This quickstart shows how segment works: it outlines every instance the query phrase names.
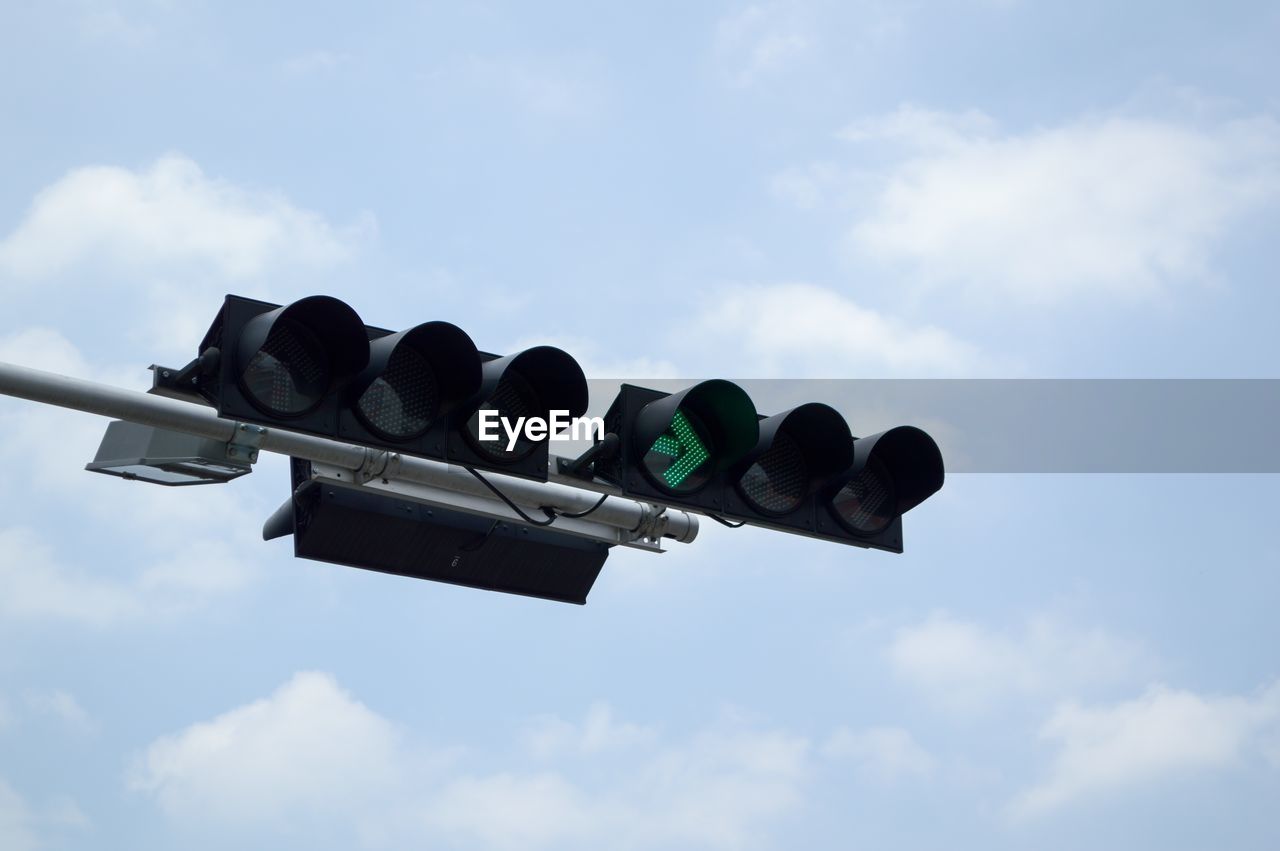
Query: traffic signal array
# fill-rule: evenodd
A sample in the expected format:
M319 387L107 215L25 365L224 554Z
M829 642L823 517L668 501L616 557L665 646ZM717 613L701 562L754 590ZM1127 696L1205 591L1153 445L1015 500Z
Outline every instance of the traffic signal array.
M544 481L549 479L551 434L486 428L484 422L582 417L589 407L586 379L571 355L545 345L505 355L481 352L461 328L435 320L399 332L366 325L351 307L332 297L312 296L284 306L228 295L192 361L174 377L157 378L157 391L199 396L229 418L469 467L499 497L502 491L476 471L485 470ZM944 472L939 448L924 431L907 426L856 439L840 413L817 401L771 415L761 415L744 389L726 380L708 380L672 394L624 384L607 412L593 448L575 461L564 460L560 473L607 484L634 500L693 510L730 525L747 524L901 553L903 515L942 487ZM298 556L422 578L583 603L611 546L557 530L553 511L543 521L522 513L522 521L490 521L437 505L429 509L402 499L357 488L346 490L312 481L296 463L292 499L266 524L265 537L293 534Z

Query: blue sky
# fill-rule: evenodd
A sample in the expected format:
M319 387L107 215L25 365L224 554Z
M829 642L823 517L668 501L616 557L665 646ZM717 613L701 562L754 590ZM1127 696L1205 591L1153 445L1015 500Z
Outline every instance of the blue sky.
M186 362L226 291L282 302L317 291L346 299L373 325L452 320L490 352L546 341L567 347L593 377L1276 377L1276 232L1280 217L1280 11L1268 4L1066 3L971 0L938 3L484 4L278 5L75 1L0 7L0 358L141 389L147 364ZM748 529L713 528L662 556L616 551L583 609L292 560L288 541L261 542L261 522L287 493L287 465L277 457L230 486L172 491L85 474L103 419L0 398L0 517L0 848L45 848L936 848L1274 848L1280 841L1280 681L1274 476L958 475L906 520L906 554L896 557Z

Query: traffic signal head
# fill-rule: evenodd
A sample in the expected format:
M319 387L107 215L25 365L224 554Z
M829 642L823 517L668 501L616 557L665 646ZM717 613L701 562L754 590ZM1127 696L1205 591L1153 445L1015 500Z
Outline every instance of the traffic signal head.
M443 418L471 399L479 388L481 377L480 357L473 342L465 332L450 323L437 321L421 324L405 331L377 336L370 342L368 363L346 390L339 436L361 443L376 442L398 446L413 442L421 443L434 424L439 426L426 445L405 448L412 454L440 454L444 439Z
M624 384L605 418L605 430L620 436L620 449L617 457L603 462L598 468L604 477L616 481L627 495L653 498L666 503L716 511L722 509L722 475L755 447L759 435L758 418L751 400L741 388L728 381L710 379L672 395Z
M576 361L564 351L550 346L538 346L504 357L492 357L483 363L479 388L468 404L453 417L454 437L449 446L449 460L454 463L484 466L534 478L546 479L548 460L547 437L535 440L520 426L531 418L549 420L554 412L564 412L565 417L579 417L587 411L588 391L585 376ZM508 433L502 422L516 430Z
M513 444L500 427L497 440L485 440L477 422L486 409L515 423L519 417L548 417L555 410L579 417L587 408L587 384L579 366L566 352L550 347L536 347L506 357L479 352L466 332L447 322L429 322L398 332L364 325L357 313L338 299L315 295L284 306L229 295L200 347L200 356L189 368L194 389L217 407L220 416L338 439L395 452L434 458L543 480L547 479L548 437L529 439L522 428Z
M226 306L226 312L240 315L224 318L224 323L243 322L231 351L235 356L223 361L230 369L223 372L225 394L230 388L225 386L226 379L231 378L237 391L264 416L275 418L299 418L314 412L330 394L363 368L369 359L369 344L362 321L351 308L339 300L325 296L314 296L280 307L265 305L268 309L248 315L256 306L243 303Z
M741 518L765 517L778 524L808 530L813 528L813 496L821 486L849 467L854 458L852 437L844 418L830 406L820 403L807 403L785 412L761 419L759 426L759 439L755 447L731 472L732 489L726 496L726 513Z
M855 544L898 552L902 551L901 516L922 502L942 487L945 475L942 457L936 443L926 432L911 426L901 426L853 442L853 461L850 467L830 482L818 504L818 531L820 535Z

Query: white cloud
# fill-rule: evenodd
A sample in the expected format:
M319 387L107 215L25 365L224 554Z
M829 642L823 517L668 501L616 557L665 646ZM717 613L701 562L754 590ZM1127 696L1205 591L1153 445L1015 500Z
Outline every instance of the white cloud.
M349 229L337 229L315 213L299 208L278 194L248 190L205 174L195 162L179 155L168 155L138 171L112 166L92 166L75 169L39 193L19 226L0 243L0 272L15 279L43 279L80 265L157 273L194 267L230 279L252 278L281 263L323 268L350 258L362 233L372 225L368 221Z
M607 782L591 784L571 783L563 774L540 771L462 777L448 784L426 810L427 824L452 836L470 838L498 848L555 847L687 847L736 848L748 844L763 826L800 806L802 785L809 772L809 742L782 732L753 730L730 718L684 742L656 747L650 756L606 774ZM514 814L508 819L495 815L502 811Z
M769 184L770 190L774 196L802 210L814 210L821 206L827 197L842 190L849 192L850 188L843 185L850 182L846 177L846 171L833 162L819 162L801 166L790 167L772 177Z
M58 722L66 728L78 733L90 733L96 728L94 719L71 693L61 689L33 689L24 690L19 701L12 703L0 695L0 730L26 720L33 719L50 718ZM10 707L20 705L21 710Z
M1123 681L1144 666L1143 654L1137 646L1099 629L1075 629L1047 616L1033 617L1018 631L1001 632L939 613L919 624L899 629L886 652L895 677L924 692L930 699L949 709L969 712L985 709L1006 698L1022 695L1064 695L1089 686Z
M425 81L428 93L435 97L451 99L465 98L473 108L476 103L486 103L510 110L512 114L533 120L539 129L590 119L607 107L606 79L602 68L594 61L573 56L525 58L471 56L466 60L447 66L428 75Z
M836 730L822 745L822 754L829 759L851 761L870 779L890 783L902 780L920 780L932 777L936 769L936 759L920 745L907 729L891 726L881 726L857 730L842 727Z
M73 800L65 798L56 799L43 806L34 807L2 777L0 777L0 847L7 851L35 851L56 845L45 834L64 828L84 828L89 821Z
M1088 118L1020 133L1000 133L991 119L977 112L950 114L905 107L884 117L856 122L844 134L852 141L888 140L899 157L885 169L874 202L851 230L850 245L862 256L912 269L926 285L959 285L968 293L1046 306L1074 298L1144 298L1160 293L1173 283L1208 276L1212 257L1232 222L1280 196L1280 124L1269 118L1231 121L1212 126L1194 126L1155 119L1124 117Z
M1041 739L1056 743L1058 749L1047 777L1012 801L1008 812L1017 819L1038 816L1085 799L1111 796L1123 790L1226 767L1263 748L1258 733L1275 727L1280 718L1280 683L1255 697L1209 696L1155 684L1138 698L1109 706L1087 707L1073 702L1060 705L1041 729Z
M685 739L669 740L647 727L617 719L605 704L592 705L580 724L546 716L532 721L518 753L496 754L503 769L487 769L495 754L466 751L440 752L412 745L394 724L357 701L325 673L299 673L270 696L154 741L135 761L128 780L134 790L153 797L171 819L203 830L216 825L280 830L295 836L321 822L326 830L349 829L360 841L390 844L448 841L494 848L702 847L735 848L748 844L761 829L799 807L810 770L810 747L806 738L758 728L732 715Z
M35 818L26 802L4 779L0 777L0 846L9 851L34 851L41 846L35 832Z
M800 61L814 50L815 39L808 25L801 19L800 10L795 4L783 3L752 4L724 17L717 23L714 40L714 52L725 74L736 85L747 86L767 76L779 73Z
M195 541L213 549L188 562L178 558L162 559L130 576L102 578L88 570L69 567L60 561L44 538L33 530L22 527L0 528L0 615L12 622L43 623L56 621L94 628L105 628L143 621L174 618L208 605L211 600L245 590L254 577L231 548L209 541ZM145 564L152 555L133 538L133 560Z
M601 811L592 812L592 807L579 790L558 774L544 772L521 775L502 773L479 777L462 777L450 783L426 807L424 817L431 829L447 835L464 837L480 843L481 847L518 849L557 847L567 842L584 840L596 831L596 821L607 816Z
M58 619L94 626L108 625L138 617L143 610L142 602L130 588L119 583L99 579L87 573L68 570L57 562L51 549L38 533L24 528L0 529L0 612L6 619Z
M0 339L0 360L75 377L88 377L91 369L77 348L58 331L43 327L31 327L16 332Z
M401 736L392 724L351 697L329 674L304 672L296 675L269 696L153 742L136 761L128 781L132 789L153 795L167 815L184 821L279 825L315 819L357 818L397 783Z
M936 326L913 326L865 307L833 291L808 283L724 287L709 298L694 324L699 330L699 341L719 347L732 346L742 372L753 371L757 377L853 377L962 375L983 367L983 360L975 348Z
M650 728L617 720L609 704L595 703L590 706L581 725L577 725L554 716L544 716L535 720L526 733L526 742L531 752L541 759L580 754L590 755L611 751L628 749L654 740L657 732Z
M98 2L81 3L82 9L76 23L80 34L86 41L112 44L131 49L136 49L152 41L156 34L156 29L151 23L140 20L136 14L130 14L118 7Z
M34 715L51 717L77 732L88 732L94 729L95 725L91 716L70 693L60 689L52 690L28 690L23 697L26 709Z

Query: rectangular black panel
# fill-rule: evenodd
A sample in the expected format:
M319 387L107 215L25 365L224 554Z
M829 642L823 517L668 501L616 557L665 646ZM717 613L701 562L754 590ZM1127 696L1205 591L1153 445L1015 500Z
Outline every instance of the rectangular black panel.
M607 557L609 545L550 530L488 519L447 509L431 508L389 496L309 481L295 493L295 556L399 575L578 604L583 604Z

